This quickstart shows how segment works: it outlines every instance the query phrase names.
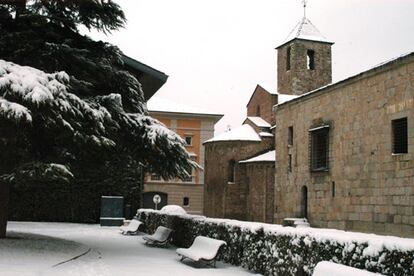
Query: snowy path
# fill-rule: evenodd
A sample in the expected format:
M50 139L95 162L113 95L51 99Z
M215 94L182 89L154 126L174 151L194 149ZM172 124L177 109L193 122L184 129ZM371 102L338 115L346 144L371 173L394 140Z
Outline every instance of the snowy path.
M166 249L162 248L147 247L143 243L141 236L123 236L119 234L117 228L102 228L96 225L57 223L15 222L10 222L8 226L8 235L14 239L0 240L0 276L24 276L28 275L43 276L62 275L97 276L160 275L178 276L183 275L253 275L244 269L219 262L216 269L210 268L196 268L189 263L185 264L179 262L179 258L175 253L175 248ZM54 267L52 266L80 255L80 257Z

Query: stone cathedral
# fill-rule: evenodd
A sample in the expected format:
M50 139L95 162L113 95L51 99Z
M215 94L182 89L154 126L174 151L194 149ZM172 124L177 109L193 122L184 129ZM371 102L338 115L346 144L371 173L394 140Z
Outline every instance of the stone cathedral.
M284 42L277 47L277 91L267 90L258 84L247 106L247 115L243 125L206 141L204 203L204 214L213 217L220 217L280 224L286 217L306 217L312 227L330 228L410 237L414 237L414 52L383 63L377 67L332 84L332 59L331 48L334 43L322 35L305 16L295 27Z

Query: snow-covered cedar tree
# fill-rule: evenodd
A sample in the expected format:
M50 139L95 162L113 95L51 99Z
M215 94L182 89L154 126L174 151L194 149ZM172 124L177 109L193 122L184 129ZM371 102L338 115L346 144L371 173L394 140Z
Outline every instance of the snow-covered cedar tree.
M124 14L118 5L109 0L62 1L58 0L0 0L0 173L2 182L20 182L30 178L38 180L48 179L70 181L79 177L92 178L88 172L93 171L99 182L104 180L107 175L119 169L135 171L139 163L144 164L147 170L160 174L163 178L186 177L188 169L195 166L185 149L183 140L156 120L148 116L140 83L137 79L126 70L121 57L122 53L117 47L100 41L94 41L78 32L79 25L107 32L115 31L125 23Z

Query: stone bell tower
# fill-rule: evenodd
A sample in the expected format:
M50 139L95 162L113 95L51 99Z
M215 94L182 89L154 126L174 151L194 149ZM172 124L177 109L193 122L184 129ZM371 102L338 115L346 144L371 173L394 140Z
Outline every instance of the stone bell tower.
M332 66L331 47L334 43L325 38L305 15L292 31L284 42L276 48L278 53L277 75L278 81L278 92L283 94L300 95L331 83L332 81Z

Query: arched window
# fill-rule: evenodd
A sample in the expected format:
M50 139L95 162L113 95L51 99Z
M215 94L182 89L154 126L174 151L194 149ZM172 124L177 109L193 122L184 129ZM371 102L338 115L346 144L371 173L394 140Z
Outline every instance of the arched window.
M232 159L232 160L229 161L228 170L228 183L234 183L235 181L235 175L236 165L236 161Z

